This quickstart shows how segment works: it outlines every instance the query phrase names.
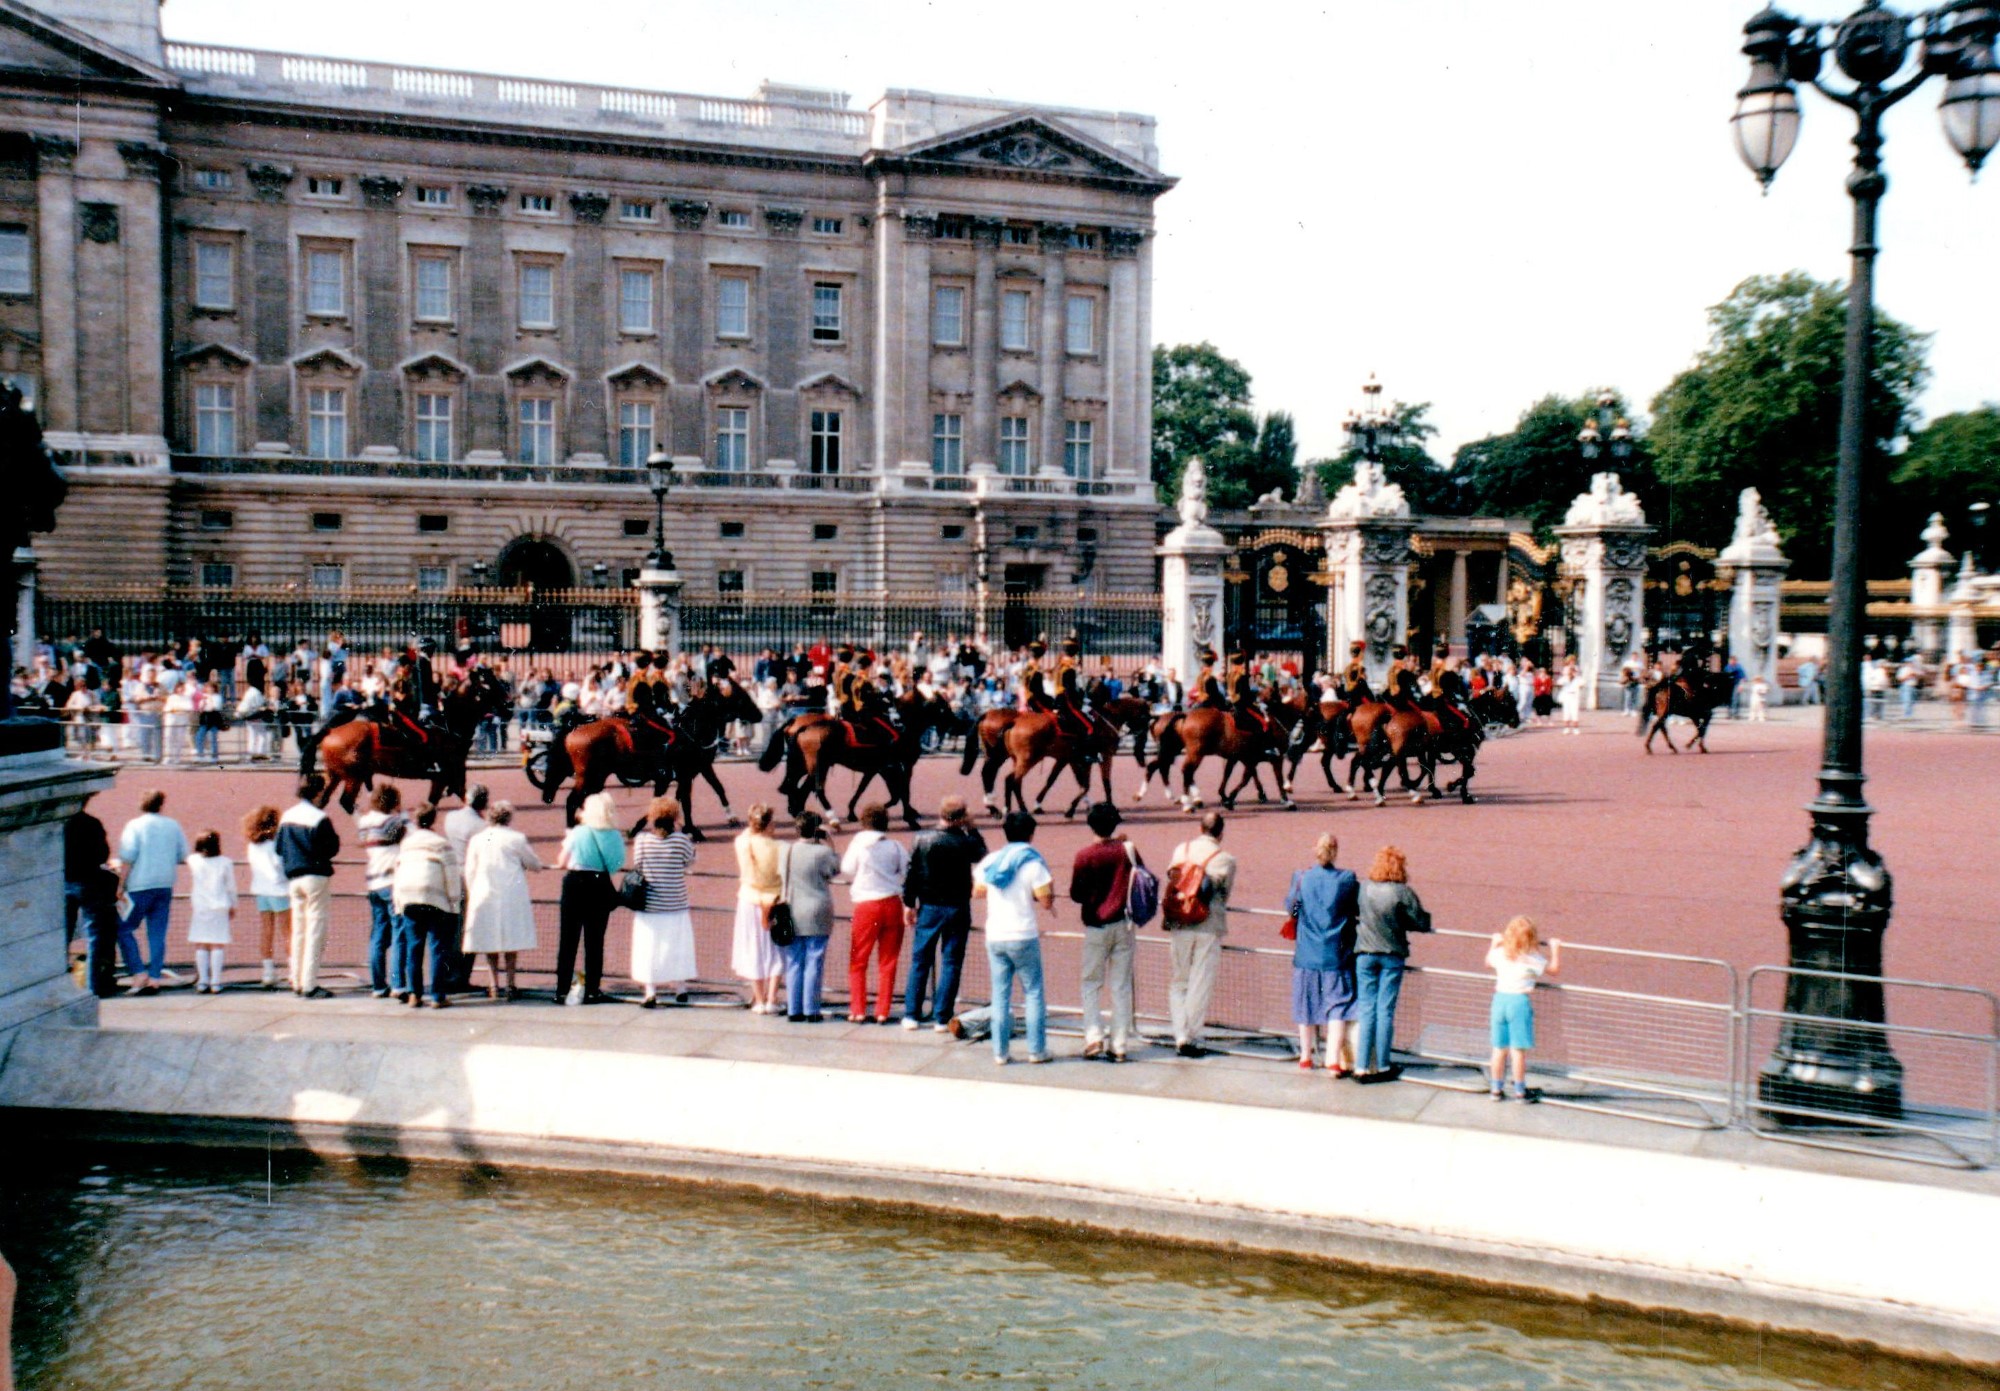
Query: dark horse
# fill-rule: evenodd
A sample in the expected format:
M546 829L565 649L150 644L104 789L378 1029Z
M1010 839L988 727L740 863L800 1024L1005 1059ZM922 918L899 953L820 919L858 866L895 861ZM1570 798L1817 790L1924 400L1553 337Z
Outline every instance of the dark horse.
M1641 707L1637 730L1645 739L1645 752L1650 755L1654 735L1663 736L1671 753L1679 753L1666 726L1667 720L1676 716L1687 719L1695 725L1693 744L1702 753L1707 753L1705 736L1715 709L1728 703L1733 684L1726 675L1707 670L1705 666L1684 666L1683 669L1654 684L1647 692Z
M1443 790L1457 792L1466 804L1475 800L1469 790L1483 733L1480 722L1406 703L1369 702L1356 708L1350 719L1357 750L1350 766L1349 798L1356 798L1372 786L1377 806L1385 804L1388 774L1393 766L1413 803L1420 803L1426 791L1433 797L1441 796L1436 776L1439 765L1457 763L1461 775ZM1416 775L1410 772L1411 759L1417 763Z
M1065 768L1071 771L1080 789L1064 814L1071 817L1088 798L1091 757L1099 764L1105 801L1114 800L1110 771L1124 730L1132 734L1135 756L1144 770L1146 739L1151 717L1148 702L1131 695L1092 701L1091 709L1103 721L1093 735L1079 740L1062 731L1054 717L1040 712L992 711L981 718L968 740L960 771L968 775L984 755L980 772L985 808L997 816L1003 813L992 798L1000 769L1011 762L1004 792L1007 807L1027 810L1023 788L1029 773L1044 759L1055 762L1035 801L1037 812Z
M898 721L889 740L877 741L857 740L848 721L821 714L797 715L767 746L758 765L768 773L784 762L786 772L778 790L788 798L788 814L797 817L805 808L808 796L816 796L828 814L834 809L826 793L826 776L835 765L853 769L861 774L845 815L851 821L862 793L878 776L887 784L890 807L901 805L906 824L914 829L921 823L910 802L910 780L927 730L955 728L959 718L945 699L912 691L893 702Z
M1294 732L1306 714L1300 705L1267 698L1265 705L1269 721L1268 728L1243 727L1232 710L1201 705L1182 713L1164 715L1152 726L1157 752L1147 766L1147 778L1134 797L1142 800L1154 775L1160 778L1165 794L1172 798L1171 763L1181 760L1182 786L1180 801L1184 811L1192 812L1204 805L1194 779L1201 762L1212 756L1224 760L1218 798L1224 807L1233 808L1236 798L1255 779L1260 801L1268 800L1258 774L1264 764L1272 766L1284 809L1296 810L1286 758ZM1230 774L1240 766L1244 773L1233 792L1229 786Z
M717 795L730 827L739 824L713 766L730 722L758 722L762 714L744 689L734 681L705 684L678 712L656 742L641 743L627 718L602 718L573 727L560 737L524 747L524 773L549 804L564 782L573 776L576 781L565 802L566 821L573 826L584 799L604 789L613 777L626 786L651 785L656 797L672 783L683 808L683 824L692 840L704 839L694 820L691 797L697 778L706 782Z
M394 711L381 722L371 718L355 718L304 742L300 764L301 777L312 771L316 760L323 770L326 782L318 803L323 807L338 787L341 807L351 815L362 790L372 790L375 776L430 781L428 800L436 804L446 793L462 797L466 778L466 762L475 729L484 715L501 711L484 687L462 687L441 696L438 725L416 726Z

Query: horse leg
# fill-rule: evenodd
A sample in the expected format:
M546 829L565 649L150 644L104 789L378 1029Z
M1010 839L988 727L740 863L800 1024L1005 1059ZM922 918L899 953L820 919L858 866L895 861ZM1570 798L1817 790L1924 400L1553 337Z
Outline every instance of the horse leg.
M1052 769L1039 792L1033 810L1038 815L1043 813L1045 801L1055 782L1070 765L1059 759L1052 759Z
M695 785L696 771L683 766L678 772L675 784L676 796L682 807L682 826L692 842L701 842L707 840L695 821L692 798Z
M1658 721L1657 731L1664 740L1670 752L1677 754L1680 750L1674 743L1668 723L1669 715L1661 715Z
M1699 751L1705 755L1708 751L1706 744L1706 732L1713 713L1712 710L1695 721L1696 729L1695 744Z
M720 782L714 770L712 758L699 766L696 772L714 791L725 814L727 825L733 829L742 824L731 808L726 790ZM686 793L682 796L685 804Z
M1064 815L1065 819L1072 819L1079 807L1088 803L1090 792L1090 765L1080 762L1068 765L1078 784L1078 791L1065 810Z

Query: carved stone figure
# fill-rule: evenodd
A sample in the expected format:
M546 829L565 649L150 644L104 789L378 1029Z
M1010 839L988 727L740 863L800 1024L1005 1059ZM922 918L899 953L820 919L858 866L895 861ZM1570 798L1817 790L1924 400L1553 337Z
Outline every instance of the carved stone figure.
M1380 464L1362 460L1355 465L1353 480L1337 492L1328 512L1329 519L1407 518L1412 513L1401 485L1387 482L1385 472Z
M1208 512L1206 467L1198 457L1189 461L1183 473L1178 510L1182 525L1191 528L1206 525Z
M1637 497L1624 491L1619 475L1613 471L1593 475L1590 491L1577 497L1571 505L1565 517L1565 526L1640 526L1645 524L1643 510Z
M1758 545L1779 546L1780 538L1774 523L1762 504L1760 491L1753 487L1743 489L1739 497L1739 511L1732 544L1746 546Z
M1616 536L1606 539L1605 558L1609 568L1638 571L1645 567L1647 556L1647 549L1644 539L1636 536Z
M1364 628L1373 653L1378 659L1386 654L1388 648L1396 636L1394 616L1395 580L1391 575L1377 574L1369 578L1364 592L1365 604Z

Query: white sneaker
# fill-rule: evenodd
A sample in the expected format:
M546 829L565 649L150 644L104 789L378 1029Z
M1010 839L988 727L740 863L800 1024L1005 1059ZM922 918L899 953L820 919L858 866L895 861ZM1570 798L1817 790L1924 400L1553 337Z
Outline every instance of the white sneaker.
M903 1030L913 1032L918 1030L920 1025L918 1020L909 1016L905 1016L901 1021L901 1026Z
M931 1025L933 1032L942 1034L946 1034L950 1032L948 1024L943 1022L939 1022Z

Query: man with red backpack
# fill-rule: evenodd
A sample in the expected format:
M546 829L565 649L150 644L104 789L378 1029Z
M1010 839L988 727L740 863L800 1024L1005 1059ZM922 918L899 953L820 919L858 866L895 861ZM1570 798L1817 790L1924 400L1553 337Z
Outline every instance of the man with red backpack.
M1210 811L1201 818L1201 834L1173 850L1162 898L1163 925L1169 930L1173 967L1169 1005L1177 1052L1181 1057L1200 1058L1207 1052L1202 1042L1206 1011L1216 981L1222 943L1227 931L1227 905L1238 867L1234 856L1220 848L1226 821L1220 812Z

